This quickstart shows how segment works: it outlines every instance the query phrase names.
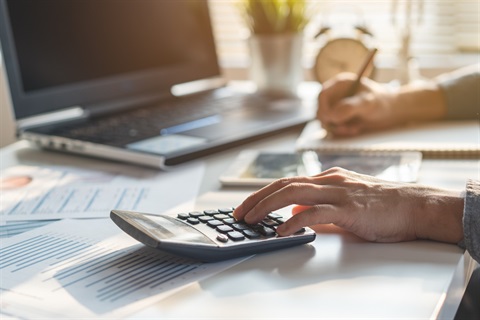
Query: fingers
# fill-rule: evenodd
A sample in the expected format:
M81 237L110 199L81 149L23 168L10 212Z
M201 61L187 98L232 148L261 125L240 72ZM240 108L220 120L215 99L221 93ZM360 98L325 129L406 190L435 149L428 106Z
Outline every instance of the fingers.
M372 111L369 102L363 93L355 96L343 99L331 107L329 111L320 117L320 120L332 129L333 133L344 135L352 135L361 132L364 126L366 119L368 119Z
M326 83L318 98L317 118L320 120L324 128L336 135L347 136L355 135L364 131L366 122L372 115L375 111L371 109L375 107L374 99L375 95L372 91L374 84L370 79L362 79L360 90L356 95L350 97L346 97L348 90L351 86L354 80L350 74L343 74Z
M318 224L335 224L339 221L342 216L342 212L339 211L335 206L331 205L318 205L312 207L297 214L293 216L284 223L276 228L276 232L281 236L287 236L292 234L304 227L310 226Z
M328 204L340 202L345 193L343 188L332 184L340 184L344 181L348 171L339 169L331 169L314 177L297 177L280 179L249 196L243 203L238 206L234 212L234 217L238 220L244 220L248 223L254 224L259 222L270 212L274 211L292 204L297 204L311 206L319 204Z
M327 123L327 118L330 113L335 105L347 95L348 91L352 84L355 80L355 74L343 73L328 81L323 85L322 90L319 95L318 100L317 118L321 120L322 122Z
M279 190L292 183L308 183L312 179L309 177L292 177L290 178L286 178L280 179L253 193L238 206L236 208L233 214L237 220L243 220L246 214L252 210L255 206L265 198L271 194Z

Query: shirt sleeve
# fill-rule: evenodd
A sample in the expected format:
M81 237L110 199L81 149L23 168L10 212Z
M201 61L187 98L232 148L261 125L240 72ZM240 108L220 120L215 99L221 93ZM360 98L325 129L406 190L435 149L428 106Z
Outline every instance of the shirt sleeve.
M480 262L480 181L469 180L467 184L464 208L463 224L464 234L464 238L461 244L477 262Z
M456 120L479 119L480 115L480 64L476 64L441 76L436 79L445 97L447 105L447 119Z

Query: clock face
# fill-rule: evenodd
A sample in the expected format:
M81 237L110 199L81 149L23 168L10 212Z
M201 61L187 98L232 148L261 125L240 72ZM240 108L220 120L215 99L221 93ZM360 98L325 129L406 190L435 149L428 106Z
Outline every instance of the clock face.
M359 40L347 38L339 38L330 41L320 50L316 58L314 69L315 76L320 83L323 83L334 76L342 72L349 72L358 73L368 55L369 51L367 47L361 42ZM365 72L365 76L370 76L373 70L373 64L371 64Z

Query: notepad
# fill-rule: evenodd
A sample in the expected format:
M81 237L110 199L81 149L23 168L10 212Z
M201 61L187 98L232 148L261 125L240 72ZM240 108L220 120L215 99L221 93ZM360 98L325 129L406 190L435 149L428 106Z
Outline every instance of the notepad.
M450 121L415 124L382 132L370 133L355 137L347 138L334 138L328 135L317 119L307 124L296 142L296 149L301 152L306 150L348 152L361 152L370 151L374 152L403 151L421 151L424 158L480 158L480 124L479 120L465 121Z

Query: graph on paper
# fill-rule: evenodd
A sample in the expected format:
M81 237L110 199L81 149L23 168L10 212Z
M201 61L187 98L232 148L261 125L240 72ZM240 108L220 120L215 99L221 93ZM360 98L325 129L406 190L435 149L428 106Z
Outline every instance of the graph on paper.
M105 171L58 166L43 167L27 166L15 166L0 172L0 190L2 194L0 198L0 233L15 233L15 229L23 226L17 225L7 226L6 222L15 221L29 221L50 220L70 218L108 218L111 209L131 210L156 213L164 211L193 199L196 195L203 173L203 166L193 165L177 172L160 172L139 168L131 168L127 170L114 167L109 171ZM171 192L177 187L181 187L183 192ZM187 185L180 181L189 181Z
M81 213L84 217L99 216L108 217L109 209L123 207L127 210L135 210L145 199L152 188L149 184L140 185L123 177L119 174L94 171L65 169L66 168L43 168L23 166L12 168L2 175L2 191L3 195L0 201L0 214L6 221L10 218L20 219L26 217L33 219L40 217L51 218L66 218L79 217Z
M9 310L20 317L29 315L18 314L24 305L39 312L34 315L61 317L71 312L80 317L110 315L135 310L135 306L143 305L155 298L167 294L180 287L223 269L235 263L206 264L166 254L140 244L123 233L109 220L66 220L8 239L2 243L0 251L0 271L2 279L0 298L2 310Z

